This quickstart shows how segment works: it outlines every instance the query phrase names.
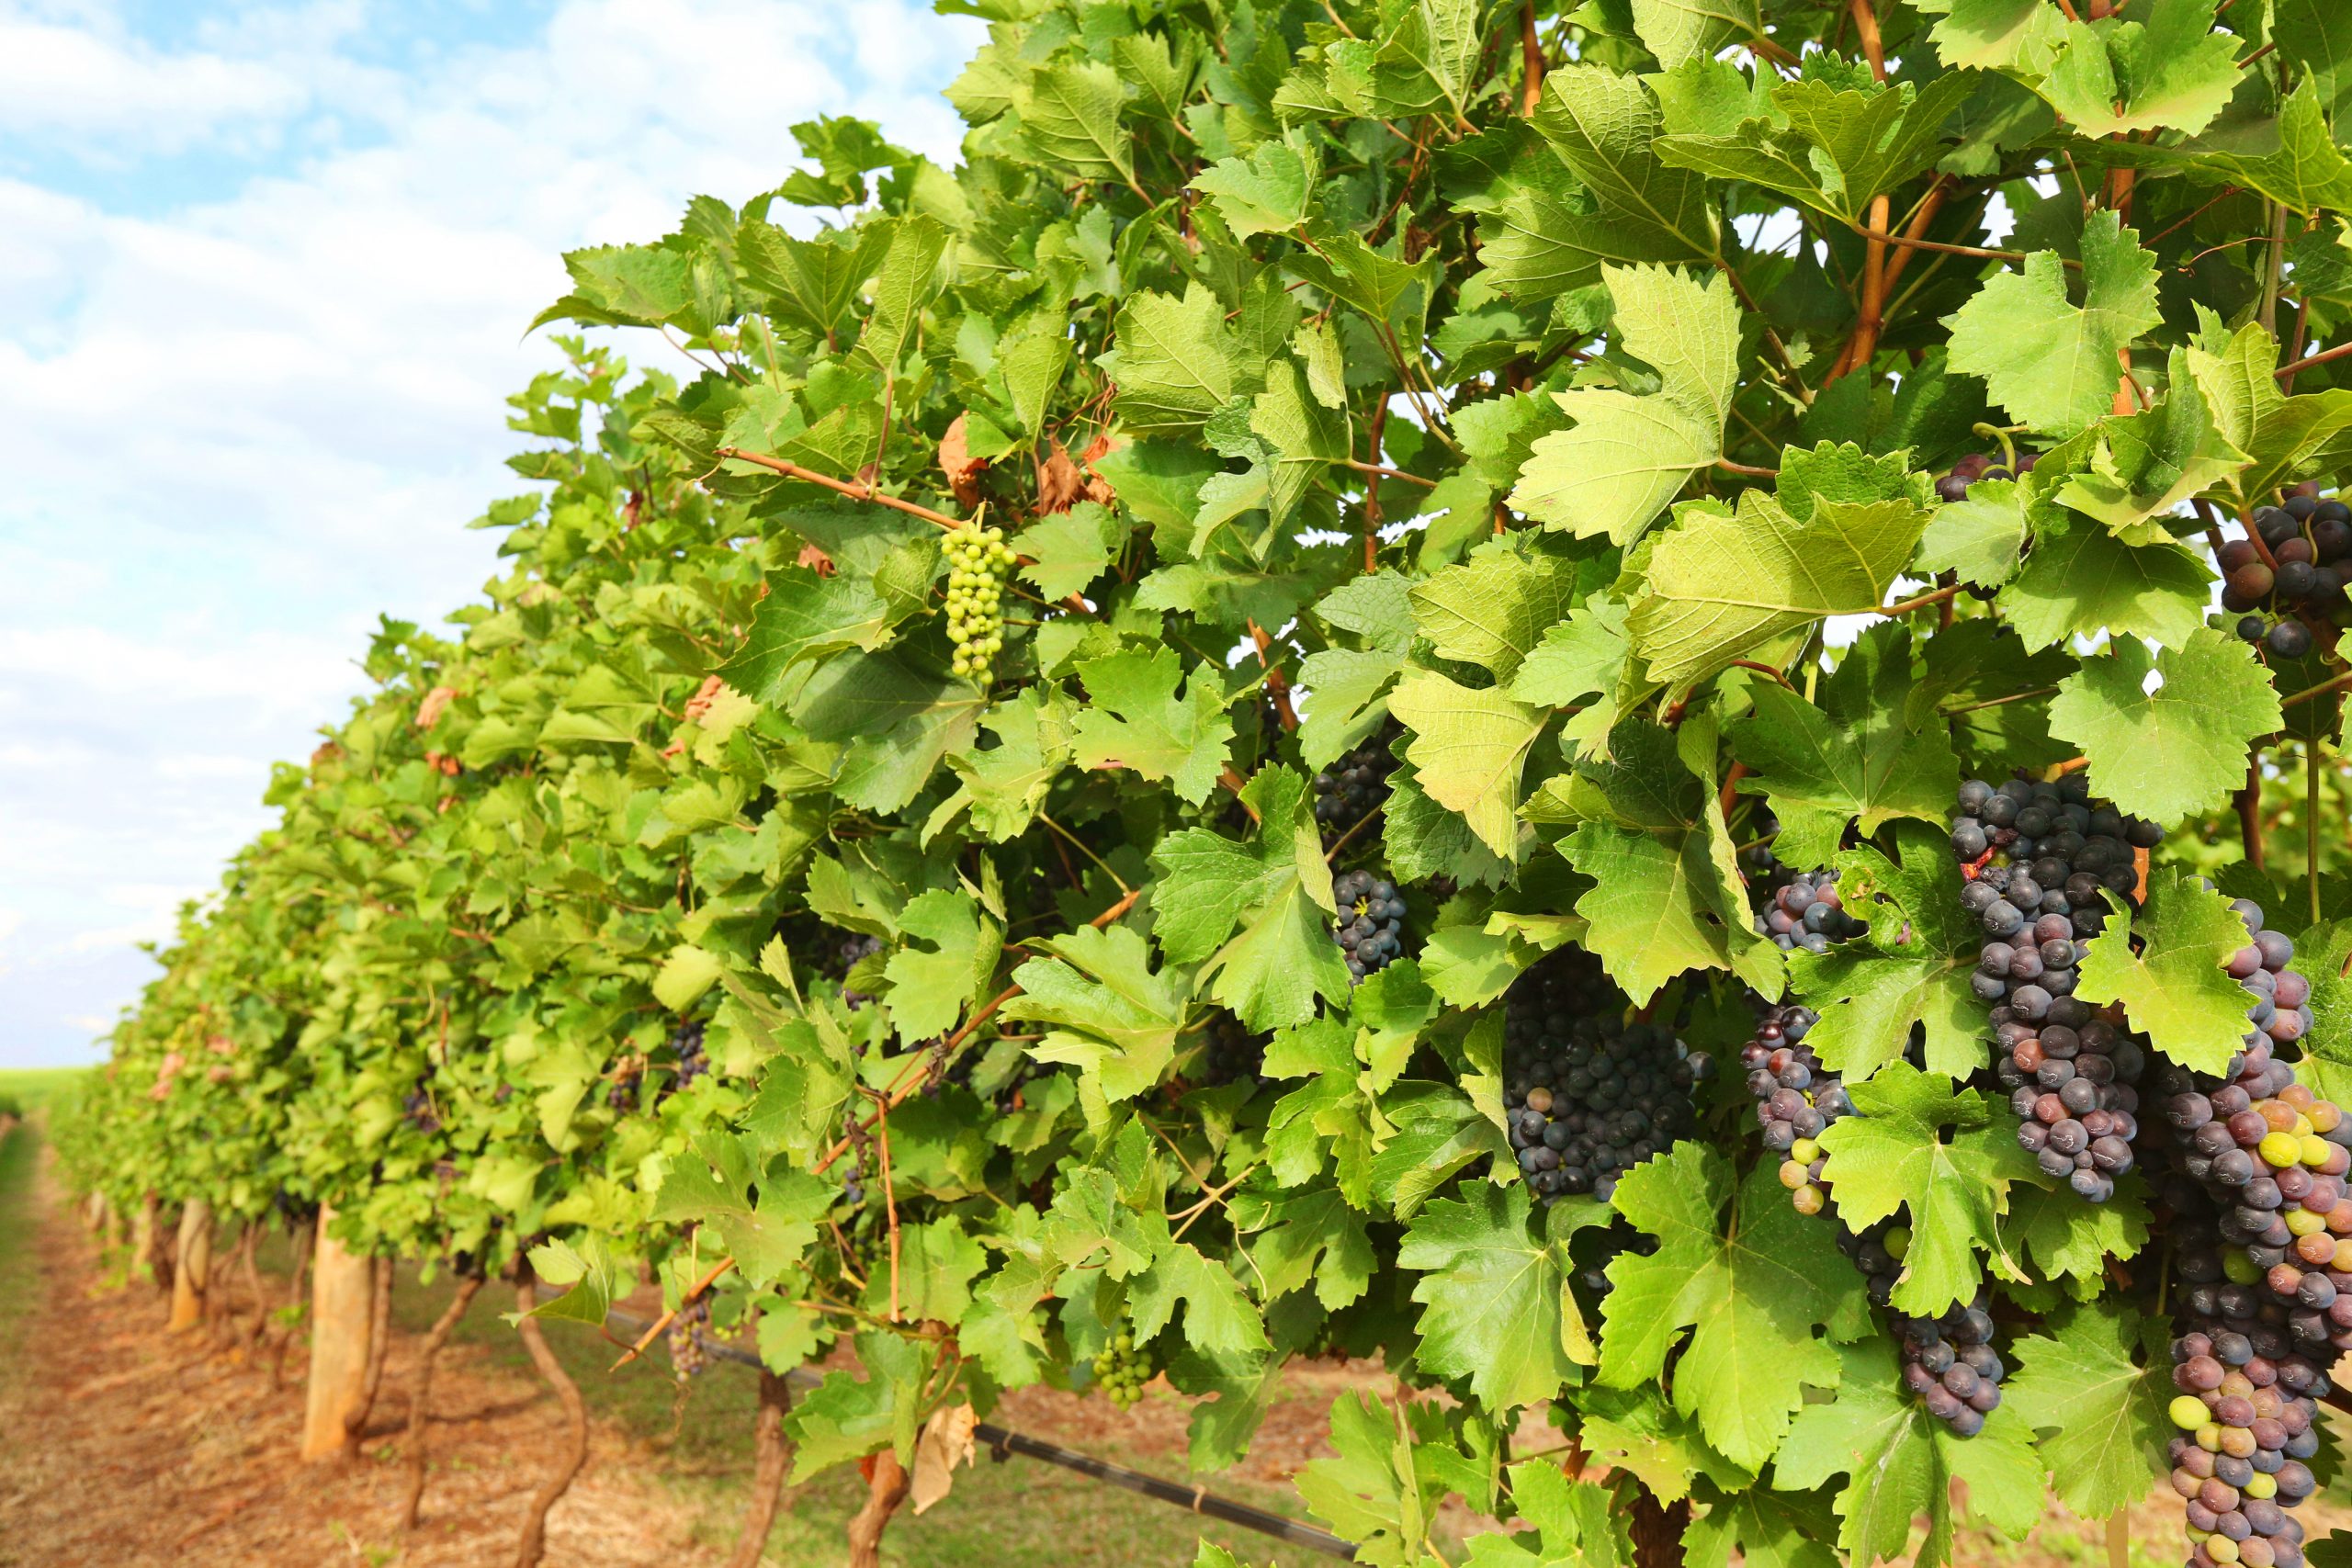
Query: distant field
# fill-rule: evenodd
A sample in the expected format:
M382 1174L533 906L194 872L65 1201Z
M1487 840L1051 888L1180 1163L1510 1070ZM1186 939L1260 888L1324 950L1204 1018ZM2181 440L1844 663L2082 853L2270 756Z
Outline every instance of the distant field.
M39 1106L91 1068L62 1067L58 1068L0 1068L0 1097L13 1096L29 1111Z

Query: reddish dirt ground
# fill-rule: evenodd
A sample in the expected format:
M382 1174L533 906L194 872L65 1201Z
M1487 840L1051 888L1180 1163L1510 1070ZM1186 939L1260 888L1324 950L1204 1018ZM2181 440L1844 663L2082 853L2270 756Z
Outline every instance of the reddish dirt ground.
M271 1355L249 1358L198 1331L176 1337L162 1333L163 1302L144 1281L117 1292L99 1288L92 1243L46 1189L38 1204L46 1280L21 1340L41 1351L19 1362L17 1381L0 1402L0 1566L21 1568L311 1568L341 1563L468 1568L512 1562L516 1529L560 1434L561 1418L548 1390L488 1364L478 1348L452 1346L436 1370L432 1476L419 1529L401 1545L392 1526L406 1478L403 1467L368 1457L349 1465L297 1463L301 1416L300 1349L289 1359L286 1386L273 1388ZM548 1562L564 1565L694 1568L718 1559L689 1539L686 1512L650 1481L594 1461L549 1517ZM396 1335L366 1449L372 1452L406 1422L405 1397L417 1337ZM595 1446L609 1456L625 1439L604 1431Z

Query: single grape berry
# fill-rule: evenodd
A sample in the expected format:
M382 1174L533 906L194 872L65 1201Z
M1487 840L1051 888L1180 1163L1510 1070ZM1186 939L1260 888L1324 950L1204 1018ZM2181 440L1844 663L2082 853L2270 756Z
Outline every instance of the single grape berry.
M1343 951L1352 982L1359 982L1401 956L1405 904L1393 883L1365 869L1344 873L1332 884L1339 912L1333 936Z
M2272 656L2290 660L2299 659L2310 652L2313 640L2310 628L2299 620L2286 619L2270 627L2262 645Z

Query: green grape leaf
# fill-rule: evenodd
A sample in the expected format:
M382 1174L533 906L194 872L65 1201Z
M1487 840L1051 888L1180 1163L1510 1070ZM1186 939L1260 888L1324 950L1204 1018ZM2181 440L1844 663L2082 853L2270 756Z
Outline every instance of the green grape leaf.
M1589 387L1555 394L1573 426L1537 438L1508 504L1547 526L1626 544L1648 526L1697 471L1721 457L1723 429L1737 378L1740 312L1726 277L1703 282L1662 266L1606 267L1601 270L1615 307L1615 331L1623 352L1657 371L1658 390L1645 396L1613 388Z
M1928 1071L1965 1078L1984 1062L1984 1010L1968 987L1982 938L1959 902L1962 881L1943 833L1906 820L1894 828L1894 859L1871 843L1835 857L1847 910L1869 923L1867 937L1836 944L1826 953L1792 953L1789 971L1792 989L1820 1015L1805 1040L1826 1066L1855 1081L1902 1057L1917 1029L1923 1034L1923 1060Z
M2176 865L2151 869L2143 907L2128 919L2120 901L2109 895L2117 913L2090 942L2079 971L2077 994L2094 1005L2120 1002L2132 1024L2165 1055L2194 1071L2222 1074L2248 1032L2249 994L2224 972L2229 958L2251 941L2245 921L2222 895L2200 887L2193 874Z
M1301 227L1308 216L1311 197L1321 172L1316 142L1295 132L1287 139L1262 141L1247 155L1220 159L1193 179L1192 187L1208 197L1237 240L1269 232L1285 232Z
M1535 1527L1533 1531L1509 1535L1495 1531L1472 1538L1465 1568L1547 1568L1554 1564L1575 1564L1578 1568L1633 1568L1636 1561L1627 1513L1605 1489L1572 1479L1558 1463L1539 1458L1510 1466L1504 1473L1519 1517Z
M1242 844L1199 827L1168 835L1151 855L1162 879L1153 897L1155 934L1172 963L1202 965L1215 998L1233 1009L1254 1030L1300 1022L1312 1014L1316 995L1336 999L1347 996L1348 975L1331 931L1335 910L1330 874L1301 776L1285 769L1269 768L1255 775L1239 798L1261 816L1255 839Z
M2120 540L2094 520L2062 511L2055 521L2038 522L2031 553L2001 596L2007 619L2030 650L2065 643L2080 626L2104 626L2111 635L2145 637L2167 647L2180 648L2204 623L2212 575L2200 556L2174 542L2134 547Z
M2237 62L2241 39L2212 29L2213 9L2207 0L2151 0L2141 19L2068 23L2047 67L2041 93L2081 136L2096 138L2165 130L2192 134L2205 128L2226 107L2241 78Z
M1732 1168L1720 1153L1686 1140L1624 1174L1612 1201L1620 1214L1660 1243L1655 1256L1623 1253L1607 1267L1611 1288L1604 1302L1600 1379L1610 1388L1627 1388L1657 1378L1686 1329L1692 1330L1671 1379L1675 1409L1697 1420L1710 1445L1736 1464L1757 1470L1770 1459L1804 1403L1803 1387L1834 1385L1838 1361L1828 1341L1815 1332L1849 1308L1860 1288L1858 1277L1838 1258L1827 1229L1796 1213L1772 1171L1760 1168L1736 1191Z
M1230 356L1233 350L1223 307L1207 288L1194 282L1181 299L1152 290L1132 296L1118 311L1114 347L1097 361L1118 388L1114 406L1126 429L1135 434L1190 435L1232 399L1238 389Z
M2137 231L2122 228L2117 214L2100 210L2084 225L2081 241L2085 303L2077 307L2069 299L2066 275L2055 251L2038 251L2028 257L2023 272L2003 272L1991 278L1945 323L1951 333L1948 364L1954 372L1984 378L1993 399L2021 422L2054 434L2073 434L2107 414L2119 383L2119 352L2158 324L2155 257L2139 247Z
M1417 1363L1438 1378L1464 1378L1486 1408L1502 1413L1551 1398L1596 1359L1589 1333L1569 1287L1568 1239L1578 1229L1608 1224L1609 1214L1597 1204L1560 1204L1544 1212L1543 1224L1531 1229L1531 1200L1523 1182L1466 1188L1464 1201L1434 1200L1417 1213L1397 1253L1397 1266L1420 1272L1412 1298L1425 1308L1418 1323Z
M1077 666L1090 698L1073 724L1073 757L1080 768L1130 771L1146 780L1170 782L1182 798L1199 805L1216 786L1235 729L1214 671L1200 665L1185 679L1180 652L1163 648L1151 651L1125 651Z
M1921 539L1917 566L1928 574L1952 570L1963 582L1995 588L2017 574L2028 522L2014 480L1978 480L1962 501L1939 506L1933 513Z
M1744 787L1765 795L1784 819L1799 812L1826 813L1841 831L1849 820L1865 838L1898 817L1942 823L1959 784L1959 764L1943 726L1929 715L1924 727L1913 708L1912 642L1905 627L1891 623L1868 631L1819 687L1817 705L1781 685L1760 682L1754 691L1754 713L1730 732L1735 755L1753 771ZM1826 860L1798 853L1809 864Z
M2281 725L2278 695L2250 646L2222 631L2199 627L2181 649L2162 650L2152 662L2162 684L2148 690L2152 661L2144 644L2133 638L2112 642L2106 656L2086 661L2063 682L2049 707L2052 734L2075 744L2089 760L2088 781L2093 793L2112 801L2118 809L2167 825L2221 808L2245 782L2250 748Z
M1964 1481L1970 1507L1981 1520L2016 1540L2042 1518L2043 1477L2025 1423L2006 1405L1995 1411L1976 1438L1962 1439L1930 1416L1904 1392L1887 1340L1873 1339L1842 1348L1838 1398L1808 1404L1796 1419L1775 1461L1774 1486L1784 1491L1812 1492L1838 1475L1849 1477L1834 1506L1841 1520L1837 1543L1855 1562L1879 1562L1910 1551L1914 1517L1926 1514L1929 1529L1915 1557L1919 1568L1937 1568L1952 1562L1956 1480Z
M2005 1388L2006 1405L2040 1434L2037 1445L2061 1500L2080 1517L2104 1517L2145 1497L2153 1480L2161 1472L2165 1443L2177 1432L2165 1409L2173 1393L2162 1325L2116 1301L2076 1305L2047 1324L2042 1333L2011 1342L2018 1370Z
M1084 179L1132 179L1132 137L1118 125L1126 93L1117 73L1110 65L1091 60L1066 57L1036 67L1012 94L1011 107L1019 117L1023 143L1043 163Z
M1417 785L1430 800L1459 815L1484 846L1498 858L1515 859L1519 829L1516 817L1525 759L1545 725L1545 715L1491 689L1472 689L1430 671L1408 670L1388 695L1388 711L1412 732L1405 755L1414 768Z
M1653 543L1645 586L1627 620L1635 655L1645 662L1650 680L1679 692L1824 616L1866 613L1881 606L1887 590L1912 558L1929 517L1927 510L1906 500L1856 506L1825 502L1802 522L1758 490L1742 491L1736 516L1690 508Z
M784 1421L793 1445L793 1478L797 1483L832 1467L888 1447L895 1450L903 1462L910 1461L924 1412L921 1401L935 1359L922 1342L876 1328L855 1336L858 1364L867 1375L861 1380L845 1371L828 1371L818 1388L799 1397Z
M1082 929L1060 937L1031 941L1051 957L1032 958L1014 971L1013 979L1023 990L1003 1005L1001 1017L1046 1023L1046 1032L1029 1048L1036 1060L1076 1065L1108 1101L1129 1100L1157 1085L1172 1061L1190 989L1189 976L1182 970L1152 971L1143 937L1125 926Z
M1596 886L1577 898L1574 911L1589 922L1584 942L1638 1005L1646 1003L1672 976L1690 969L1729 968L1760 989L1778 991L1777 950L1753 931L1716 794L1682 764L1671 733L1646 720L1631 720L1611 733L1613 761L1580 764L1565 784L1566 801L1581 824L1560 845L1562 854ZM1556 779L1546 790L1564 788Z
M1833 1122L1819 1138L1828 1156L1823 1179L1835 1190L1845 1224L1859 1229L1906 1211L1913 1238L1894 1292L1894 1306L1928 1316L1973 1298L1982 1276L1977 1254L1989 1251L2008 1272L2023 1277L2017 1264L2001 1252L1996 1223L2024 1159L2008 1125L1996 1126L1984 1095L1897 1059L1848 1090L1857 1113Z
M1973 77L1950 73L1934 78L1923 91L1907 83L1847 89L1814 77L1783 82L1770 89L1774 115L1746 119L1730 135L1665 135L1656 144L1663 161L1725 179L1742 180L1787 196L1849 225L1861 223L1874 197L1904 183L1935 163L1943 124L1977 86Z

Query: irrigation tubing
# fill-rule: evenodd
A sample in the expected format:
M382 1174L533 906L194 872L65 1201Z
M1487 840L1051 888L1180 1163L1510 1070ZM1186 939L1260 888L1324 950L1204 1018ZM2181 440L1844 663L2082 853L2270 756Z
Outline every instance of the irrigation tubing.
M1340 1537L1269 1511L984 1422L977 1425L973 1433L998 1461L1015 1454L1046 1462L1133 1493L1338 1558L1353 1561L1354 1545ZM695 1337L707 1354L722 1360L755 1368L763 1365L755 1354L695 1331ZM633 1341L648 1325L624 1313L609 1312L605 1322L607 1330ZM822 1382L817 1373L798 1368L787 1376L796 1390L806 1391Z

